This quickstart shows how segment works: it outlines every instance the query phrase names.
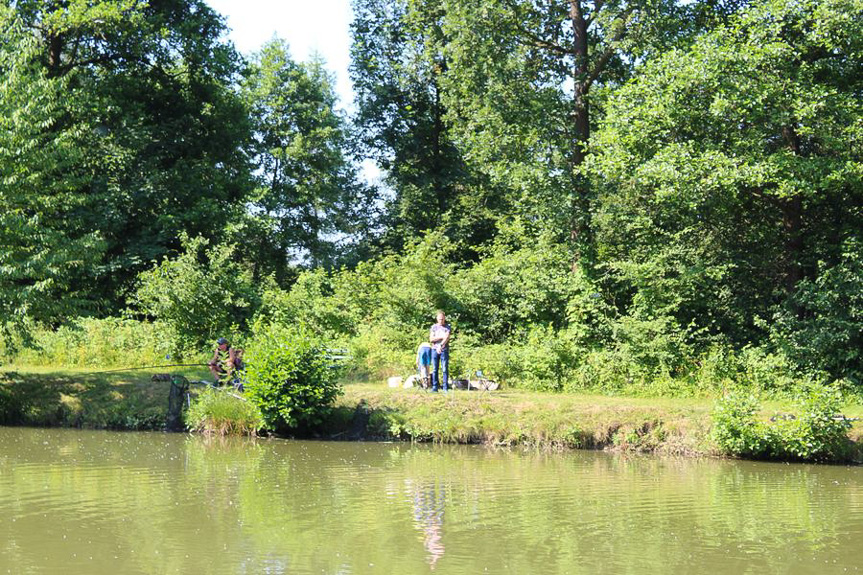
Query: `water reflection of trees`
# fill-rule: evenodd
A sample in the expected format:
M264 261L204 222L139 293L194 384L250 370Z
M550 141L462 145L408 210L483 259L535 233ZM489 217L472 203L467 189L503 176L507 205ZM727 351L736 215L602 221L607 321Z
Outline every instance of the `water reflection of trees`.
M7 509L5 493L3 515L10 519L11 528L0 534L7 542L14 541L23 554L15 562L16 572L141 573L218 572L220 567L218 557L225 541L208 534L214 527L209 505L201 504L208 486L200 485L186 472L188 463L181 436L154 434L87 432L72 430L9 430L19 434L16 443L0 442L10 461L14 461L4 479L9 481L9 492L18 503Z
M210 442L197 437L0 429L0 513L0 561L34 569L96 573L195 572L221 573L256 572L422 572L430 569L470 572L684 572L707 566L716 571L787 571L791 563L804 573L829 560L832 567L854 566L863 531L863 478L859 469L702 460L609 457L603 454L545 455L397 445L268 441Z

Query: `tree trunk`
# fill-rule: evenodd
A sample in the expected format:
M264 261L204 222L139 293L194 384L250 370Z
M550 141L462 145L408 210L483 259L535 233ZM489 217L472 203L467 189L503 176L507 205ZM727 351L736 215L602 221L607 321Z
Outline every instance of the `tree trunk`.
M48 74L52 77L56 77L61 75L61 59L64 46L64 40L62 35L58 34L56 35L51 35L48 39Z
M180 432L185 430L185 425L183 421L182 414L184 403L188 389L188 382L185 377L176 375L171 377L171 385L169 393L168 406L165 425L166 431L173 432Z
M434 170L433 174L434 188L437 196L438 206L438 213L432 224L434 226L439 224L441 216L447 211L448 204L444 188L444 179L441 172L444 166L444 161L442 157L442 135L444 129L442 115L442 108L439 85L436 78L433 87L434 92L433 115L433 143Z
M803 246L802 227L802 215L803 207L800 195L796 195L781 202L782 222L785 238L784 246L785 252L786 266L785 278L786 290L789 295L793 293L796 286L802 277L800 261ZM782 132L789 149L796 155L801 155L800 138L793 126L787 126Z
M589 88L589 50L587 25L581 5L581 0L570 0L570 18L574 33L573 54L573 76L574 90L573 109L574 131L572 142L571 156L573 165L577 167L581 165L585 158L586 145L590 136L589 107L587 99Z
M589 259L591 241L590 232L590 197L587 179L579 171L586 157L587 146L590 136L590 112L588 100L589 82L589 49L587 24L581 4L581 0L570 0L570 19L574 31L573 56L574 61L573 68L574 95L573 100L573 117L574 129L570 152L573 178L572 187L570 237L575 250L574 268L577 263L586 264L585 258Z
M785 281L787 293L792 294L797 284L802 278L800 261L803 245L803 240L801 231L802 225L802 200L798 195L781 203L783 229L785 236L784 248L786 262Z

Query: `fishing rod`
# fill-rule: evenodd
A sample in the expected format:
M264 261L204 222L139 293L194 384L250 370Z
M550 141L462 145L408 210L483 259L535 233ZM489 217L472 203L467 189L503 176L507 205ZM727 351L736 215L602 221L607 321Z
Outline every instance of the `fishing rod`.
M126 368L89 372L86 373L93 374L97 374L121 372L145 369L175 367L205 367L209 365L205 363L196 363L192 364L177 364L157 365L143 366L130 368Z

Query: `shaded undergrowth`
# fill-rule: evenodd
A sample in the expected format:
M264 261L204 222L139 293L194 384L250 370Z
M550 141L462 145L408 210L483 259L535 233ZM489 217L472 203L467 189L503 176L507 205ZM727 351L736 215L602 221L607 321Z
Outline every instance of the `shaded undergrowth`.
M69 371L22 372L10 371L0 372L0 425L55 426L100 429L135 430L159 430L164 428L170 381L152 381L153 370L115 373L85 373ZM189 371L188 375L198 378L199 374Z

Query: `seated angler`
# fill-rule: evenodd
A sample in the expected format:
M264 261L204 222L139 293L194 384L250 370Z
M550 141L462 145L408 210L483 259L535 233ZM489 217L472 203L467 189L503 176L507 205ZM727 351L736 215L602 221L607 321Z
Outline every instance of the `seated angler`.
M217 346L214 352L214 357L207 363L211 373L215 379L215 385L220 385L233 380L235 372L243 369L242 350L232 347L226 338L222 337L217 340Z

